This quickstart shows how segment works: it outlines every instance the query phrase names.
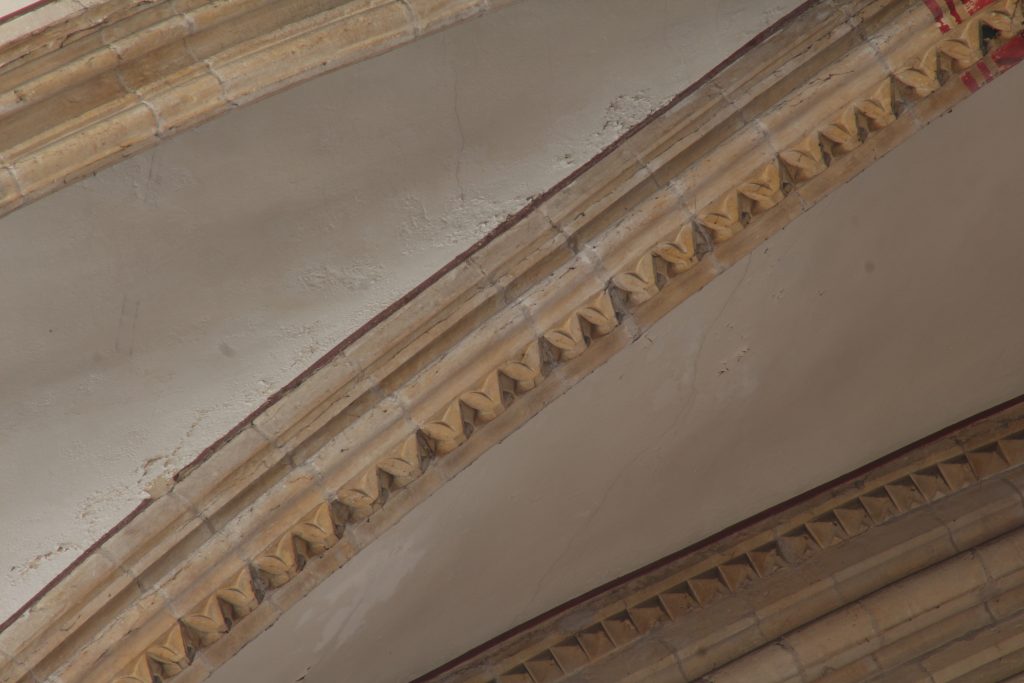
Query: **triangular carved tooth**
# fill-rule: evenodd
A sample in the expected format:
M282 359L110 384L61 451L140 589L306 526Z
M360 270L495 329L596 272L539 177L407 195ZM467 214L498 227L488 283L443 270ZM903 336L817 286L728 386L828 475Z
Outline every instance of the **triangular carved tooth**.
M570 673L583 667L589 662L589 657L578 640L575 637L571 637L550 648L550 651L564 672Z
M496 370L489 373L483 380L478 387L461 395L460 400L475 412L475 416L478 421L485 423L491 421L505 409L504 398L509 389L502 384L503 376Z
M628 608L629 615L637 630L642 634L646 633L659 624L670 620L670 615L659 599L655 597Z
M821 134L833 143L832 150L834 156L852 151L861 144L860 134L855 107L847 107L836 119L828 124L821 130Z
M349 509L352 518L359 520L367 518L378 508L381 501L383 490L379 473L376 466L372 466L365 469L357 476L345 484L337 493L338 500Z
M559 351L561 360L566 361L577 357L583 353L589 345L591 336L598 337L608 334L618 325L618 319L611 297L607 291L602 291L592 298L587 303L576 310L560 325L546 332L543 337Z
M658 292L660 288L658 283L654 256L646 253L636 264L633 268L617 275L612 279L614 285L629 295L630 302L634 304L640 304L653 298Z
M938 468L939 467L931 467L924 470L910 474L911 478L918 489L928 501L932 501L948 493L950 489Z
M761 577L766 577L787 566L787 562L782 555L780 549L776 543L770 543L759 547L749 552L748 555L755 569Z
M564 361L571 360L581 355L587 349L587 342L580 318L574 312L560 325L546 332L543 337L559 350L560 359Z
M1011 2L1005 3L1004 7L994 9L979 16L978 21L994 29L1001 34L1001 38L1013 38L1014 28L1013 11L1017 3L1016 0L1012 0Z
M977 479L970 464L965 456L958 456L941 463L937 466L951 491L956 491L975 482Z
M789 170L792 177L796 180L801 182L809 180L824 171L828 166L822 150L820 141L817 134L806 137L798 144L780 153L780 158Z
M834 514L828 513L808 522L805 526L816 542L819 547L826 548L835 545L846 539L846 533L838 519Z
M886 127L895 121L896 116L894 107L892 83L890 79L886 78L871 97L857 103L856 108L862 113L869 123L869 127L873 130L877 130Z
M587 628L577 634L577 638L590 659L592 660L602 656L613 650L616 647L601 623Z
M309 513L292 529L292 533L305 541L311 555L320 555L337 543L339 539L336 530L335 516L330 503L325 502L320 504Z
M899 512L891 497L885 489L880 488L871 491L863 495L859 499L866 510L871 517L875 524L880 524L894 516Z
M611 333L618 325L618 319L611 296L607 291L601 291L575 312L578 316L590 324L593 337L600 337Z
M765 166L753 177L739 187L738 191L743 195L753 201L755 212L759 213L770 209L780 203L784 197L781 186L781 175L777 163L773 162Z
M262 592L253 580L252 571L247 567L243 567L229 583L219 589L215 595L230 605L234 616L236 620L246 616L256 608L262 600Z
M997 449L994 448L989 450L982 450L969 452L966 457L977 478L981 479L1001 472L1007 468L1009 463L1004 459Z
M981 22L975 20L967 23L956 38L948 38L940 42L938 46L939 52L948 57L952 62L951 66L953 71L962 71L969 68L984 57L981 47L982 41Z
M519 393L524 393L533 389L541 378L543 369L541 348L539 341L532 341L523 351L519 358L505 363L501 366L500 371L516 382L516 388Z
M1005 459L1012 465L1016 465L1024 463L1024 439L1017 438L1001 439L997 443L998 448Z
M712 570L687 580L692 592L701 606L705 606L718 597L730 593L729 588L717 571Z
M562 669L550 652L546 651L528 660L524 665L533 678L536 683L552 683L559 680L563 677L564 673Z
M468 408L459 400L450 402L442 414L422 427L423 432L434 442L434 450L439 455L447 454L465 442L472 431L472 417L468 412Z
M156 641L147 648L146 655L159 664L162 670L163 677L170 677L180 673L190 665L195 653L195 648L187 631L180 624L176 623Z
M845 531L850 536L854 536L869 530L873 526L871 518L864 506L859 500L854 500L836 508L833 512Z
M742 555L719 565L718 570L724 581L733 592L737 591L749 584L754 579L758 578L758 574L750 559L746 555Z
M217 596L212 595L181 619L186 627L192 631L201 647L206 647L217 641L230 629L231 621L228 610Z
M683 615L697 608L699 605L695 597L689 584L685 582L658 594L658 598L668 613L673 619L677 619Z
M917 65L900 70L895 73L895 78L909 89L917 98L925 98L940 87L938 79L938 63L937 52L934 48L929 50Z
M974 53L966 42L961 40L950 40L941 42L938 48L941 53L950 58L952 70L957 71L961 71L968 68L973 64L979 60L982 56L980 52ZM972 58L976 53L978 58Z
M154 676L153 666L146 655L142 655L132 661L129 666L113 679L113 683L153 683L155 679Z
M618 648L636 639L640 634L636 626L632 621L628 613L623 611L606 619L602 622L609 636Z
M909 476L886 485L884 487L893 501L901 512L906 512L916 508L924 504L925 500L923 495L917 488L912 479Z
M378 467L392 476L395 487L399 488L406 486L420 476L423 472L424 461L426 454L425 448L418 434L413 434L408 437L388 456L378 462Z
M741 217L738 192L733 191L728 193L714 204L705 209L699 216L698 220L700 224L711 232L716 243L730 239L742 230L744 226Z
M808 557L817 551L818 547L814 539L806 528L801 527L779 537L778 544L782 557L789 563L794 564Z
M303 557L297 552L295 540L297 540L288 532L252 562L267 578L268 583L273 587L278 587L290 581L301 569L304 563Z
M660 243L654 250L654 254L667 262L670 275L676 275L690 269L699 262L699 255L697 251L694 229L692 225L685 225L672 241Z

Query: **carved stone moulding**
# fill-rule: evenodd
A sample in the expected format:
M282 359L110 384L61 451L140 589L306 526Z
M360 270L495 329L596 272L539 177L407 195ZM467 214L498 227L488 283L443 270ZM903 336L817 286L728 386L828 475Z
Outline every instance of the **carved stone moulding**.
M1024 668L1024 411L1024 400L870 466L861 472L734 530L710 543L685 550L559 608L442 669L417 679L416 683L527 683L655 681L729 682L1002 680Z
M0 683L202 680L313 588L438 488L676 306L824 196L975 90L965 77L987 64L993 76L1011 65L1023 22L1018 1L975 2L940 27L928 4L913 0L863 0L835 3L819 1L808 4L628 134L589 165L528 207L386 314L347 341L178 475L173 487L118 528L0 632ZM249 66L252 84L279 67L258 61ZM815 544L831 522L806 527Z
M380 54L414 39L508 4L513 0L291 0L282 3L263 0L58 0L0 25L0 214L229 110L323 73Z

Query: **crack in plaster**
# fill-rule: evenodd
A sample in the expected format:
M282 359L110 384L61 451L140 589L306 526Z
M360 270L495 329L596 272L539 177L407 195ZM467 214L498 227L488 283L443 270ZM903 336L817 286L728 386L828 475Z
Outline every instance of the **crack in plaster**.
M464 130L459 108L459 87L458 70L452 55L448 33L444 37L444 46L451 74L452 84L453 112L458 134L459 144L455 159L455 168L454 173L456 183L459 189L460 202L465 203L465 193L461 173L462 160L465 151L466 143Z

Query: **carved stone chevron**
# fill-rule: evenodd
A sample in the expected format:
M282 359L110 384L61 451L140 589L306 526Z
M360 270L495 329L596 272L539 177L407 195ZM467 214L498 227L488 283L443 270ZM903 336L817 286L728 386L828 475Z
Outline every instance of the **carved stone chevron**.
M936 88L924 94L898 77L908 68L931 68L927 54L964 55L948 42L964 41L984 60L1020 39L1021 11L1016 0L983 3L960 28L941 31L928 7L915 0L863 0L835 3L811 2L760 42L665 107L562 186L543 197L378 322L344 344L180 474L171 490L136 513L0 632L0 683L111 681L201 681L323 580L434 491L684 300L851 176L975 90L962 79L964 60L935 59ZM911 477L911 489L896 481L886 493L805 523L778 547L756 548L727 566L693 577L676 598L703 602L842 534L922 487Z
M86 175L237 106L245 104L322 73L368 58L453 24L508 4L511 0L293 0L270 3L256 0L60 0L0 26L0 215Z
M715 542L680 553L599 590L584 601L563 606L527 628L516 631L446 671L425 676L416 683L557 683L561 681L768 681L815 680L838 664L858 663L833 680L861 681L882 670L880 663L847 644L877 637L883 622L854 633L860 601L900 614L888 644L916 631L911 620L929 611L943 614L948 625L953 598L977 589L977 577L963 567L976 560L958 556L980 545L1001 546L1002 560L1014 573L991 566L980 580L990 582L977 604L991 599L1004 614L1024 610L1019 594L1024 575L1024 510L1020 498L1024 475L1024 401L889 459L864 473L733 532ZM895 648L907 662L945 642L918 637L915 642ZM796 652L796 661L771 662L775 639L794 631L785 645ZM961 629L955 621L944 637L965 635L993 621L990 615ZM906 584L925 583L916 600L899 597ZM820 658L822 640L837 650L827 664ZM824 627L814 621L837 609L841 614ZM815 638L806 655L799 652L801 639ZM941 568L945 562L962 565L953 572ZM992 541L1014 530L1013 540ZM659 648L644 648L644 641L657 641ZM843 649L854 653L842 663ZM890 680L920 680L896 676ZM937 620L924 618L927 627Z

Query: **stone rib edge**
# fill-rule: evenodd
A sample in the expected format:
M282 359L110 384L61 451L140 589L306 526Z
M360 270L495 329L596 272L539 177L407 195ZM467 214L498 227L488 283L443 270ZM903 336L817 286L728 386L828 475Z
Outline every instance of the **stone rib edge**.
M641 129L585 173L442 278L259 416L165 495L134 519L0 635L0 681L145 680L145 671L199 681L275 620L278 615L433 491L675 306L831 190L974 90L963 78L982 59L994 74L1010 65L994 61L1004 47L1019 45L1020 9L1015 1L992 2L953 32L939 33L930 14L916 2L816 3L772 37ZM849 78L814 78L838 64L859 66ZM721 198L693 213L687 209L690 193ZM691 174L696 160L704 161L699 178Z
M513 0L333 0L266 3L253 0L76 0L60 1L40 7L0 27L0 215L227 111L329 71L376 56L421 37L510 4Z
M1016 526L1007 532L868 594L786 634L777 644L768 644L714 671L705 680L717 682L756 680L760 683L784 683L794 680L792 674L823 683L857 682L888 683L977 680L1002 681L1024 671L1024 556L1021 552L1024 532L1019 515Z
M743 660L772 647L776 640L838 610L848 609L863 598L1024 526L1021 488L1024 484L1024 396L996 412L973 420L868 469L867 473L826 488L810 498L740 528L710 544L679 553L554 611L507 637L499 637L469 657L418 678L414 683L557 683L636 649L647 636L665 646L682 645L669 656L662 647L642 672L635 657L626 668L638 672L639 680L662 668L681 671L684 680L695 680L720 669L740 670ZM1011 552L1019 553L1024 534L1020 530ZM934 545L924 554L911 544ZM613 674L592 680L621 680ZM736 639L744 630L753 632L749 638ZM799 573L796 583L784 575ZM833 668L851 663L827 663ZM767 680L763 676L738 680Z

